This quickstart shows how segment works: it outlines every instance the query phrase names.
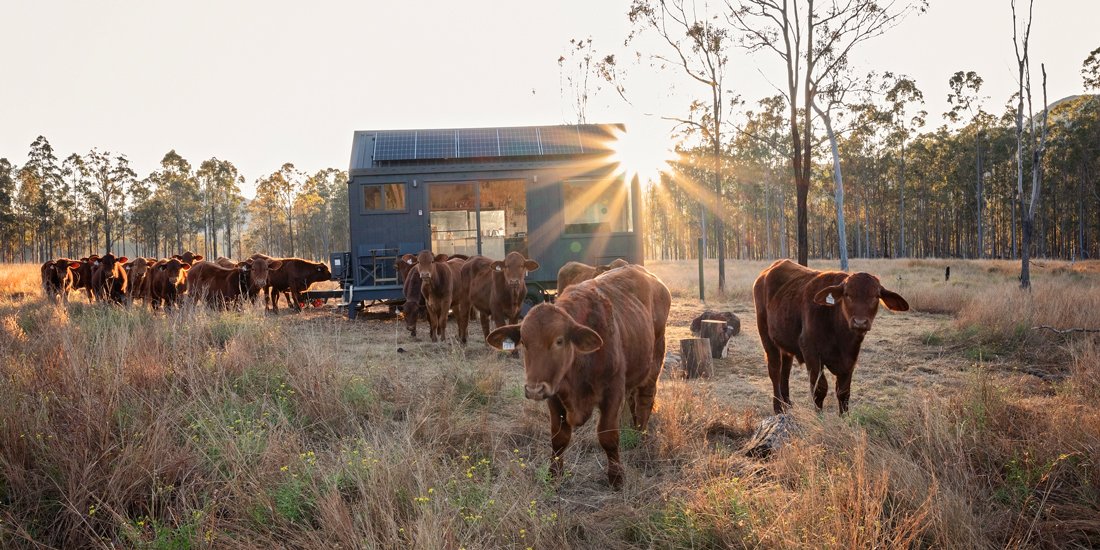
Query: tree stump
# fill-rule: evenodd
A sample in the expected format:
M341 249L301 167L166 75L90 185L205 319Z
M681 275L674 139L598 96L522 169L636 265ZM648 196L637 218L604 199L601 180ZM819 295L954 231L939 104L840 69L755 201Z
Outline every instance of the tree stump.
M708 378L712 375L713 365L711 354L711 345L709 339L705 338L680 339L681 353L681 365L686 378L691 379L702 377Z
M766 458L785 445L792 435L797 430L797 426L790 414L781 414L764 418L754 434L743 448L743 453L747 456L755 458Z
M700 337L709 339L711 348L711 358L722 358L724 349L730 338L727 334L727 323L722 320L703 320L701 323Z

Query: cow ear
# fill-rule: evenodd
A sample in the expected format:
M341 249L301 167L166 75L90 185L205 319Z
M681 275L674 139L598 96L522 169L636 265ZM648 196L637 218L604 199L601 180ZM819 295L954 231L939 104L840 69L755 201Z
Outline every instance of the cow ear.
M836 304L838 298L844 295L844 289L843 285L837 285L833 286L827 287L815 294L813 300L815 304L825 306L831 306Z
M903 297L896 293L885 288L880 288L880 298L887 308L893 311L909 311L909 305Z
M435 262L445 262L449 259L448 255L444 254L437 254L434 259Z
M128 258L124 256L122 257L117 259L118 262L123 264L127 262L128 262Z
M524 264L524 268L528 271L534 271L538 269L540 265L539 263L533 260L526 260Z
M503 271L504 267L504 263L501 261L495 261L490 264L490 268L495 271Z
M520 325L506 325L490 332L486 339L487 343L498 350L504 350L504 340L510 340L514 346L520 344Z
M603 340L597 333L590 328L576 323L570 330L569 336L576 349L579 353L584 354L595 352L603 346Z
M274 270L278 270L281 266L282 268L283 262L280 260L274 260L270 262L269 261L268 267L269 271Z
M78 269L82 264L79 262L71 262L68 266L69 268L74 269Z
M184 271L189 270L192 266L192 264L184 263L182 267L182 268Z
M200 261L204 259L204 256L202 255L194 255L193 258L193 263L196 262Z

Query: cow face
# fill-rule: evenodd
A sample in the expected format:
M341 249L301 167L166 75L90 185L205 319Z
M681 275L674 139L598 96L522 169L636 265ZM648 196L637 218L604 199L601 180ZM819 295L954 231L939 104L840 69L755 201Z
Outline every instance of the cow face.
M515 290L521 287L528 272L536 270L540 267L537 261L525 259L522 254L513 251L508 254L504 261L495 261L490 266L493 271L500 273L504 276L505 282L508 287Z
M399 282L404 282L406 279L409 273L417 263L417 255L409 254L404 254L394 262Z
M257 292L264 287L268 286L270 273L281 268L284 263L280 260L262 257L254 257L245 263L241 268L243 274L247 273L250 279L250 284L252 289Z
M81 263L66 259L59 259L49 263L48 269L51 273L55 281L62 283L68 278L75 276L75 271L81 267Z
M176 258L173 258L165 262L159 264L154 268L160 272L165 285L165 290L170 292L185 281L186 271L192 266Z
M123 267L127 272L130 281L133 282L139 281L148 273L149 264L145 258L138 257L134 260L126 263Z
M544 302L531 309L520 325L508 325L492 331L487 337L487 342L498 349L506 350L510 348L507 341L516 346L522 343L524 348L525 396L533 400L543 400L556 394L563 379L572 367L576 355L595 352L603 346L603 340L595 331L578 323L560 307Z
M907 311L910 307L903 297L881 286L879 279L871 274L860 272L848 276L841 284L824 288L814 296L814 304L830 307L839 307L851 330L859 334L865 334L870 330L878 309L880 299L892 311Z
M125 264L129 261L127 257L117 257L110 253L109 253L95 261L98 263L97 269L103 270L103 279L108 286L111 285L116 277L116 267L120 264Z
M331 272L328 266L323 263L317 263L311 267L311 271L307 276L307 281L311 283L314 282L319 282L326 281L331 279Z

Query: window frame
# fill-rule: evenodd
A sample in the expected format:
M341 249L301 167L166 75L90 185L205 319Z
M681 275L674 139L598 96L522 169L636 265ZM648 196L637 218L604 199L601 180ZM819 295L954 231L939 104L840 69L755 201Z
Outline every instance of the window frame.
M407 213L409 212L409 186L407 181L396 181L394 182L360 183L360 215L385 215ZM398 185L403 188L402 199L403 204L401 209L368 209L366 205L366 188L371 187L383 188L389 185ZM383 203L385 201L385 193L383 189L382 194Z
M603 178L575 178L562 180L560 184L562 203L562 223L561 236L566 237L608 235L636 235L637 231L635 227L633 195L634 191L630 182L622 175L613 177L615 181L619 182L624 186L625 202L628 212L626 217L629 229L623 230L613 230L605 232L594 232L590 231L582 232L571 232L566 229L572 225L583 225L581 224L569 223L566 190L566 185L575 184L592 185L600 182Z

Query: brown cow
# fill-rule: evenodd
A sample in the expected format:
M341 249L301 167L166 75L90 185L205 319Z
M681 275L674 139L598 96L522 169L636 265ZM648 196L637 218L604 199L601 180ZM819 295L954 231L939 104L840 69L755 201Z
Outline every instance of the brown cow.
M79 259L80 266L74 269L73 290L83 289L87 296L89 302L93 302L92 285L92 275L97 262L99 258L96 254L86 258Z
M203 255L197 254L190 251L186 251L181 255L173 255L172 258L176 258L189 265L193 265L198 262L204 259Z
M301 311L301 300L300 293L308 289L313 283L331 280L331 273L327 265L298 258L282 258L280 267L269 272L266 288L271 300L272 310L278 314L278 307L279 293L290 292L291 306L297 311Z
M148 300L149 274L149 270L155 262L149 262L147 258L138 257L122 265L127 273L129 288L129 293L128 297L130 304L135 299L139 298Z
M402 309L404 316L407 330L410 332L411 337L415 339L417 337L416 328L424 307L423 300L423 296L421 292L421 281L419 271L410 268L404 280L403 291L405 300Z
M175 257L164 260L160 260L149 269L147 288L147 298L153 309L159 309L162 303L166 309L174 306L180 298L184 281L187 273L192 266Z
M224 307L250 297L251 281L250 275L251 265L246 262L239 262L232 268L223 267L213 262L201 261L191 267L188 273L189 289L187 293L196 300L204 300L212 306Z
M600 277L570 287L554 304L542 303L531 309L520 324L501 327L490 333L487 340L494 347L504 350L521 343L524 347L525 395L530 400L547 400L553 456L550 471L559 477L562 470L561 456L570 441L573 429L584 425L597 407L601 410L597 428L598 440L608 458L608 481L616 489L623 484L623 470L619 455L620 411L624 398L631 413L634 428L644 432L653 408L658 378L663 364L665 349L664 335L671 304L671 294L662 282L640 266L630 266L607 273Z
M630 265L629 262L622 259L616 259L609 264L596 266L592 266L580 262L572 261L568 262L559 269L557 276L557 294L561 294L567 287L585 280L591 279L609 270Z
M237 262L227 257L220 256L213 262L218 266L231 269L237 267Z
M801 266L789 260L779 260L758 275L753 288L759 334L766 354L768 371L773 385L773 409L777 415L790 405L788 382L793 358L806 365L815 406L820 410L829 388L821 367L826 366L836 377L836 394L841 416L847 412L852 376L864 337L870 330L881 300L889 310L906 311L910 307L903 297L883 287L876 276L862 272L850 274L836 271L821 272Z
M525 278L528 271L538 270L539 266L538 262L524 258L522 254L514 251L509 253L503 261L494 261L483 256L475 256L466 261L461 268L458 282L459 286L455 296L455 307L460 341L465 345L468 335L468 325L472 309L479 313L483 334L489 334L491 319L495 327L518 323L520 310L527 293Z
M121 304L125 303L128 290L127 272L123 267L128 260L126 256L116 258L112 253L108 253L93 262L91 281L91 290L97 301L110 301Z
M81 267L81 263L68 259L63 258L45 262L41 267L41 275L43 291L48 299L56 304L59 299L67 305L69 292L73 287L75 271Z
M419 275L421 282L421 293L423 305L427 311L431 340L445 339L447 321L454 293L454 288L464 261L458 258L451 260L445 254L434 255L428 250L423 250L417 256L417 262L413 268Z

